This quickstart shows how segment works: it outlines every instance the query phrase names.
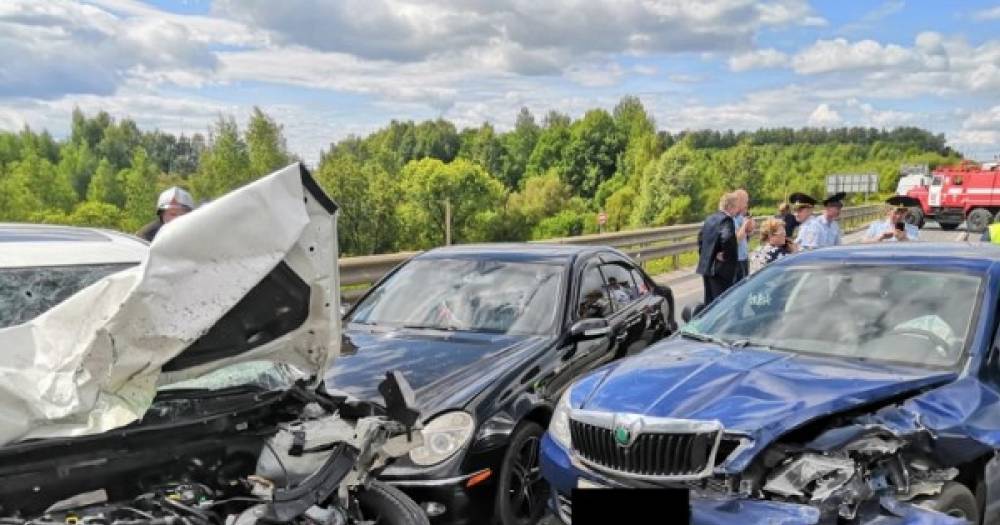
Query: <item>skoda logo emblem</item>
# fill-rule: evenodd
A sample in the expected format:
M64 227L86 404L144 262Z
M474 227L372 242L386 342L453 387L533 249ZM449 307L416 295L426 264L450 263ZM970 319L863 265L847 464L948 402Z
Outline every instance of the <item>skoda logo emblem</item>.
M619 426L614 431L614 438L617 444L624 446L628 446L631 441L631 433L627 428Z
M615 443L620 447L627 448L631 446L642 431L642 421L639 415L628 414L617 414L614 419L614 423L612 427L612 437Z

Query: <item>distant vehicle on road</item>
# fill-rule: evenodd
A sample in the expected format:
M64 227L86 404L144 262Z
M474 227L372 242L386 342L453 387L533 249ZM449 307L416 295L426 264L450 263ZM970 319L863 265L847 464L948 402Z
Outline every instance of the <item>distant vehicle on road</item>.
M982 232L991 224L1000 212L1000 164L980 164L965 162L959 165L941 168L934 172L929 185L911 188L907 194L919 200L921 206L912 208L906 220L912 224L922 227L926 219L935 219L944 230L953 230L966 221L969 232Z
M909 191L914 188L923 186L925 187L931 184L932 178L928 166L925 164L921 165L907 165L902 167L900 171L900 178L897 184L896 195L907 195Z
M903 243L829 248L782 259L727 292L668 339L635 356L610 364L576 381L562 396L542 445L542 473L554 489L551 505L565 524L572 520L571 492L577 488L606 487L645 488L665 486L688 492L694 524L745 523L821 524L947 524L1000 522L1000 293L1000 246Z
M489 523L494 516L504 525L535 523L544 513L548 493L538 468L538 445L557 399L575 378L627 354L633 354L676 330L671 289L657 285L631 259L612 248L530 244L502 244L443 247L414 257L383 278L346 313L343 352L327 375L327 388L361 399L376 398L380 370L399 369L413 387L424 417L424 446L389 466L379 478L402 489L421 504L434 523Z

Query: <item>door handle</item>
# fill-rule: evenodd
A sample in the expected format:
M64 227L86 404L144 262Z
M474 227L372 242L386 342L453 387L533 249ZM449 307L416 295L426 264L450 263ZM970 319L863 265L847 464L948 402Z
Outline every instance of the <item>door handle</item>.
M628 333L626 332L622 332L615 337L616 342L621 342L627 339L628 335Z

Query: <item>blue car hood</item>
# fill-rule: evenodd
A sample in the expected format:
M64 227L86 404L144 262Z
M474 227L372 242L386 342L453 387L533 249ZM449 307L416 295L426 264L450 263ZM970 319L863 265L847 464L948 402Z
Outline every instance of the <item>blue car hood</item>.
M574 390L571 401L574 407L597 411L633 413L657 417L720 421L727 432L744 433L752 438L753 445L734 454L722 467L734 473L742 470L757 453L782 434L819 417L882 401L952 380L954 373L842 359L814 357L751 349L728 350L717 346L675 338L660 344L635 357L623 361L581 381Z
M415 391L418 404L427 416L449 408L461 408L501 374L522 360L535 354L538 347L547 343L549 338L458 332L443 332L427 330L371 330L348 327L344 334L344 343L341 354L325 376L328 390L343 392L363 400L382 402L377 386L388 370L400 371Z

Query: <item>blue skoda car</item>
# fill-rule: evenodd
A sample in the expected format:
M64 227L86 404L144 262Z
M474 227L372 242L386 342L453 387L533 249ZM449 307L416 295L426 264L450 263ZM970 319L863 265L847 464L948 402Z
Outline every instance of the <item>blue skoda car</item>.
M694 523L843 524L919 524L1000 523L1000 335L997 330L1000 305L1000 246L906 243L889 246L841 247L800 254L775 263L728 292L686 324L677 334L633 357L604 366L574 382L561 397L541 446L541 471L553 489L550 506L564 523L572 523L572 489L673 487L688 491Z

